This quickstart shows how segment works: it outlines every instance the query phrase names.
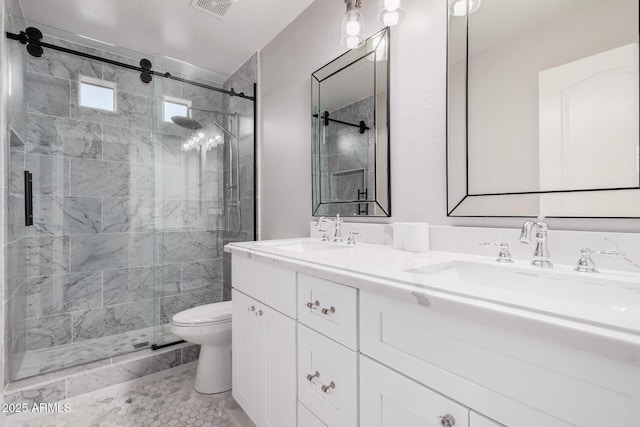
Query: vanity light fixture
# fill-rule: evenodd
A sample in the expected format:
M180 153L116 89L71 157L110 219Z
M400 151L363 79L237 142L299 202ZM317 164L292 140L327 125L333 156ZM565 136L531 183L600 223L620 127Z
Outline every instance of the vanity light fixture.
M481 0L449 0L449 14L453 16L464 16L468 13L469 14L476 12L479 8L481 4Z
M362 5L362 0L345 0L346 8L346 12L343 18L341 32L341 44L348 49L354 49L362 46L365 40L364 33L364 19L360 9Z
M385 26L393 26L399 23L403 19L405 14L404 5L404 0L379 0L379 11L377 17L378 21Z

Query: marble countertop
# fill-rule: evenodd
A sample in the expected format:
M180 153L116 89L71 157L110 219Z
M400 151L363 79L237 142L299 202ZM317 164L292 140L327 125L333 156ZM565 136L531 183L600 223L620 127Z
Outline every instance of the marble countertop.
M578 273L570 266L558 265L551 269L542 269L522 260L507 264L496 263L495 258L448 252L411 253L383 245L359 244L351 246L321 242L315 238L233 243L225 246L225 252L257 259L345 285L422 305L468 319L510 329L546 340L552 340L583 350L640 365L640 273L605 271L597 273ZM300 244L317 246L325 245L327 249L298 252L281 248ZM501 277L503 283L495 283L492 277Z

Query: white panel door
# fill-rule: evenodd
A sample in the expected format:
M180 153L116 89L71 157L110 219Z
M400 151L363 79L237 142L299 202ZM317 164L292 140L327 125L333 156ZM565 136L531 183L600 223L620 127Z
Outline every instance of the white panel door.
M469 427L469 409L398 373L364 356L360 356L360 425L368 427L419 427L448 425L439 418L448 419L451 426L460 427Z
M260 415L260 380L259 375L260 363L258 334L260 327L256 313L259 305L256 301L240 292L233 290L232 295L233 306L232 323L232 385L233 389L232 394L234 398L252 420L256 423Z

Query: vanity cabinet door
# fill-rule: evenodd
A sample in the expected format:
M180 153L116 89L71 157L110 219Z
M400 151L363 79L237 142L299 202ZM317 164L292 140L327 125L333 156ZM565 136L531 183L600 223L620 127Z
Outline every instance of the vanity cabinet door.
M232 366L232 393L234 398L252 420L257 420L259 413L259 396L260 392L259 377L260 364L258 334L259 325L256 313L258 303L251 298L233 289L232 294Z
M261 347L259 354L261 362L262 393L261 400L263 407L262 422L255 422L260 427L264 426L273 427L296 427L296 421L296 322L284 315L264 305L260 305L258 313Z
M469 427L469 409L394 371L364 356L360 356L360 425L368 427L420 427L431 426L438 427L442 426Z
M232 356L233 368L233 396L257 427L296 427L296 322L281 313L234 289L232 293L233 307L232 327L233 331L233 352Z

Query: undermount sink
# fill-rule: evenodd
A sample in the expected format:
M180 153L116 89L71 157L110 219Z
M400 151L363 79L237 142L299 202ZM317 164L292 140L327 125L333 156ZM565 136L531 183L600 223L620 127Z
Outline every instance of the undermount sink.
M293 240L289 241L271 242L258 245L267 248L281 250L297 253L306 253L324 251L339 249L343 249L347 246L334 244L327 242L320 242L305 240Z
M522 268L500 265L494 265L462 261L453 261L441 264L410 269L404 272L421 276L424 285L459 294L470 295L480 299L500 302L544 312L552 311L563 314L567 317L578 318L596 323L613 321L621 327L637 329L640 315L640 283L636 277L617 280L601 277L596 274L590 277L583 274L548 270Z

